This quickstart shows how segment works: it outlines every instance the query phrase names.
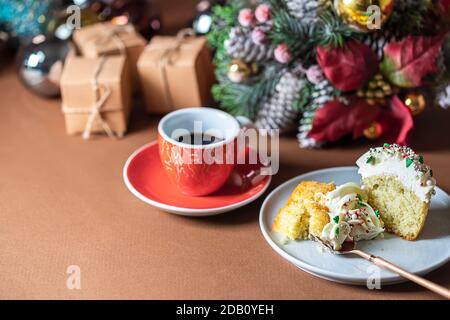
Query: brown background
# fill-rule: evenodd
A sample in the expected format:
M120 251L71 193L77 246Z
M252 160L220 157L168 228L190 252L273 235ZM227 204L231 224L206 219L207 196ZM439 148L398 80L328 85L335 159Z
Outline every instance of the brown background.
M0 298L36 298L89 299L93 298L204 299L382 299L437 298L433 294L411 283L383 287L381 291L370 291L363 287L341 285L316 278L301 271L278 256L267 244L260 233L258 222L259 208L266 194L254 203L236 211L209 218L185 218L162 212L140 201L129 193L122 180L122 168L128 156L138 147L155 139L157 117L146 115L138 104L132 112L129 134L120 142L102 136L87 142L78 137L66 136L59 100L48 100L37 97L23 88L15 75L13 63L9 62L0 72ZM290 178L313 169L353 164L356 157L367 149L369 143L357 141L341 144L325 150L300 150L294 138L286 138L281 141L281 171L274 178L270 190ZM449 128L450 112L430 107L417 119L412 146L425 156L426 161L433 167L439 186L450 192L449 168L450 150ZM81 269L81 290L67 290L66 285L66 270L69 265L78 265ZM426 276L431 280L450 288L450 263ZM174 6L175 2L188 6L195 1L164 1L164 6L177 12L188 9ZM176 15L172 13L171 20L178 22Z

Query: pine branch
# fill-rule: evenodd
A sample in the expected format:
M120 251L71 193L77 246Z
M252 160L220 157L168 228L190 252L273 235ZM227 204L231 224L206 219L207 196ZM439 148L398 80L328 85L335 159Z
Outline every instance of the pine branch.
M275 45L282 43L286 43L295 57L312 48L311 37L311 30L310 26L302 24L301 20L292 16L286 11L274 11L273 26L269 36L271 42Z
M420 34L423 28L423 23L424 17L427 13L430 7L431 2L427 1L416 1L415 5L412 5L408 8L404 10L400 10L401 2L396 2L391 16L384 27L385 30L390 30L400 38L413 34L414 35Z
M303 65L307 65L314 61L315 50L314 49L314 30L313 26L309 24L305 24L302 20L295 17L290 14L285 2L278 0L271 0L272 12L272 19L273 25L271 30L269 33L269 38L273 46L283 43L286 44L289 48L293 57L292 61L301 60Z
M208 35L208 41L211 47L217 50L223 48L223 44L228 35L229 31L234 25L238 15L239 7L232 5L227 5L223 6L217 5L212 8L213 15L212 18L212 26L211 31Z
M256 115L261 102L263 101L274 92L276 86L281 76L280 72L281 68L279 64L274 64L269 65L263 70L259 76L254 77L246 83L233 83L222 73L218 74L219 84L215 85L212 90L215 100L220 101L222 107L232 114L235 115L243 115L253 119Z
M345 40L349 38L358 38L359 36L346 24L338 17L334 11L330 10L321 15L319 21L315 27L314 34L315 46L326 46L343 47L345 44Z
M244 1L238 1L230 1L230 4L222 6L217 5L212 8L213 16L212 15L213 23L211 30L207 36L209 44L215 51L214 62L217 74L226 73L227 67L231 59L227 54L224 46L225 40L228 39L231 28L235 25L239 11L244 5Z
M267 1L270 6L272 10L272 12L275 12L288 11L287 5L285 0L269 0Z

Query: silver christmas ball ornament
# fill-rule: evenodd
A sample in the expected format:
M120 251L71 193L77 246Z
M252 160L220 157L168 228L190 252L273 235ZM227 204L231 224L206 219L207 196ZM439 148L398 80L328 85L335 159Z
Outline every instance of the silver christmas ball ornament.
M50 38L40 35L33 38L31 43L22 47L18 56L18 73L19 77L26 87L36 94L46 97L56 97L60 95L60 79L65 60L68 55L75 55L75 50L73 46L70 42L54 38Z

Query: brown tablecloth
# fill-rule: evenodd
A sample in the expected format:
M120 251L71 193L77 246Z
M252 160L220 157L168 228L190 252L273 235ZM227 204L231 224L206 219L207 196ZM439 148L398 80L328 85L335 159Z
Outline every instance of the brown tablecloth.
M275 176L269 191L257 201L236 211L208 218L186 218L166 213L151 207L134 197L126 188L122 179L122 168L127 158L135 149L155 139L158 117L146 115L139 106L135 106L130 124L130 131L123 140L116 141L106 137L96 138L92 141L84 141L79 137L66 136L59 100L48 100L36 97L21 86L11 66L0 71L0 298L89 299L93 298L202 299L389 299L437 298L433 294L411 283L386 286L378 291L370 291L364 287L342 285L317 278L301 271L278 256L263 239L259 229L258 218L261 203L270 190L290 178L307 171L333 166L352 165L357 157L369 147L368 142L346 142L325 150L300 150L294 137L281 140L281 168L279 174ZM424 114L417 118L412 146L425 156L426 161L433 167L439 186L450 192L450 138L450 112L430 106ZM81 268L81 290L69 290L66 285L67 267L75 264ZM450 263L426 276L431 280L450 288Z

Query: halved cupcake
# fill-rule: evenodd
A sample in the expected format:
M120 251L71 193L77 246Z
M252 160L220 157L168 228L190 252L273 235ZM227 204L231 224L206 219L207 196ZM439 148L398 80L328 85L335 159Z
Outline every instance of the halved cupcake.
M313 181L302 181L293 192L284 207L279 210L271 230L285 237L280 240L304 240L312 238L319 238L328 243L336 250L340 250L344 242L351 242L374 239L380 235L384 230L378 211L373 209L367 202L367 194L358 184L351 182L336 187L334 183L324 183Z
M415 153L411 148L394 144L384 144L384 147L373 148L359 158L356 163L359 168L359 173L362 177L362 182L368 195L368 203L379 210L386 229L407 240L416 240L423 228L429 208L431 196L435 193L434 189L436 184L431 168L424 163L423 157Z
M332 183L324 183L313 181L302 181L293 192L287 202L279 211L275 219L272 227L272 231L279 233L288 239L293 240L304 240L309 239L310 234L320 236L324 226L329 222L328 208L325 206L323 196L337 187Z

